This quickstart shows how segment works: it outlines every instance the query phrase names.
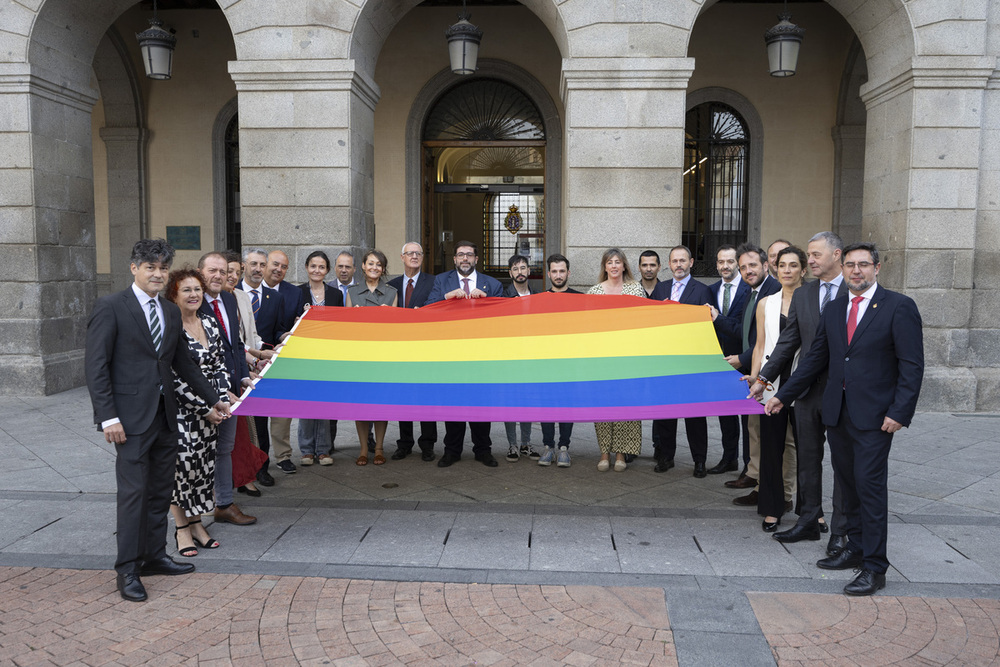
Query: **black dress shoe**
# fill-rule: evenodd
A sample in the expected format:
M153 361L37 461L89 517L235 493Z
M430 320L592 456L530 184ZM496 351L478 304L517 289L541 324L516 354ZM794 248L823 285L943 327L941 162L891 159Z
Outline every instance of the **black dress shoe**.
M165 556L158 559L144 562L140 569L140 575L144 576L159 575L181 575L190 573L195 570L194 564L188 563L178 563Z
M497 467L498 463L489 451L484 453L475 455L475 460L482 463L488 467Z
M706 465L704 462L696 462L694 466L693 476L696 478L703 478L707 476Z
M423 451L421 454L421 460L425 462L429 462L434 461L435 455L433 451Z
M262 493L259 489L251 489L246 486L239 486L236 490L240 493L246 494L252 497L261 497Z
M270 487L274 485L274 479L267 470L262 470L257 473L257 481L264 486Z
M817 562L817 567L830 570L843 570L859 568L863 565L863 556L860 552L856 553L851 551L845 547L837 555L822 559Z
M735 471L738 469L738 463L734 460L730 461L722 460L715 466L707 470L707 474L718 474Z
M730 480L724 483L725 488L741 489L752 488L757 487L757 480L744 475L742 475L735 480Z
M823 522L817 522L818 528L820 532L825 534L829 532L829 526L825 521Z
M796 524L791 529L773 534L773 538L778 541L784 543L793 543L805 540L818 541L820 538L820 532L816 524L811 525Z
M437 466L443 468L448 467L460 460L460 456L454 455L448 453L444 453L438 461Z
M742 496L733 499L732 504L740 506L756 506L758 503L758 491L751 491L748 495Z
M118 574L116 578L117 588L121 596L124 600L137 602L146 600L148 596L138 574Z
M779 518L773 522L767 521L765 518L762 522L762 531L770 533L774 533L781 522Z
M629 454L624 454L624 459L627 465L631 463L635 460L636 456L637 455Z
M828 556L834 556L842 551L846 547L848 540L846 535L831 534L826 551Z
M844 593L853 596L868 596L885 587L885 575L863 568L856 578L844 587Z
M653 470L657 473L662 473L671 469L676 465L672 459L669 460L665 459L658 459L656 464Z
M402 460L406 458L411 452L411 450L406 450L399 448L390 456L391 460Z

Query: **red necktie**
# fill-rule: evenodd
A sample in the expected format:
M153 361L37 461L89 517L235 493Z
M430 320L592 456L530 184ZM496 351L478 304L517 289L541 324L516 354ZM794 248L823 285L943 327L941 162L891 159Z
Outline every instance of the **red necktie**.
M464 290L466 294L467 295L471 295L469 285L470 279L468 278L464 278L462 279Z
M407 286L405 291L404 302L404 308L409 308L409 304L414 290L414 282L412 278L409 278Z
M852 304L847 323L847 339L849 345L857 327L857 318L860 302L865 298L862 296L856 296L852 298Z
M212 301L212 306L217 320L221 326L225 339L229 340L228 332L225 324L223 318L221 311L218 304L218 299Z

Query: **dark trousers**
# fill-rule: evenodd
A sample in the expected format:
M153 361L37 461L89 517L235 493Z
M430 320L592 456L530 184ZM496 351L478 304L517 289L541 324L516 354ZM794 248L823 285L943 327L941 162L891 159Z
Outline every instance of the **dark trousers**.
M540 422L543 440L543 446L550 448L557 446L562 447L564 446L569 447L573 428L573 423L559 423L559 436L558 445L556 445L555 436L555 423L547 422Z
M437 437L437 422L420 422L420 434L417 444L422 452L433 452ZM398 422L400 436L396 444L399 449L408 452L412 451L414 444L413 422Z
M268 417L253 416L258 439L258 447L264 452L270 454L270 433L268 423ZM260 470L265 472L269 467L269 457L263 464Z
M735 415L727 415L718 417L722 436L722 444L723 452L721 461L724 462L736 461L740 459L740 444L741 426L740 417Z
M800 512L798 523L804 525L811 525L824 515L822 507L823 498L822 493L823 463L825 448L826 429L822 420L822 403L823 385L815 385L807 394L795 401L795 430L797 438L797 493ZM846 524L843 514L842 495L840 485L835 482L833 489L833 511L829 521L832 534L842 535L846 534Z
M741 428L743 445L742 448L742 460L745 468L749 464L750 458L750 439L748 419L748 415L741 415L739 419Z
M676 448L677 419L666 419L664 420L654 420L652 426L653 432L659 439L654 446L654 457L658 460L674 460ZM687 438L692 458L695 463L705 463L707 456L707 418L703 417L685 418Z
M849 550L863 554L865 568L881 573L885 573L889 565L887 558L887 462L893 436L880 430L860 430L851 422L844 400L837 426L828 429L835 482L841 489Z
M126 433L126 443L116 446L117 516L117 553L115 569L120 574L138 574L143 561L158 559L166 556L165 544L168 512L174 484L179 436L175 426L172 430L168 424L162 396L156 415L149 429L142 434Z
M463 448L466 429L466 422L445 422L444 453L456 457L460 457ZM473 453L477 455L490 452L492 444L490 435L491 423L487 422L469 422L473 447Z
M777 414L760 416L760 449L758 499L758 513L763 516L772 516L780 518L784 513L785 500L784 495L783 461L788 424L791 419L794 431L795 418L792 407L787 407Z

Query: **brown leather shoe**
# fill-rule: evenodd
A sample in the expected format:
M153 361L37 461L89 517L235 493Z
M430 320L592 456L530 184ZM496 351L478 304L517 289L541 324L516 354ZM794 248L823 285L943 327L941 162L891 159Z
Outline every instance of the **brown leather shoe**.
M757 480L746 475L741 475L738 479L725 482L724 485L727 488L739 489L754 488L757 484Z
M250 525L257 522L257 518L243 513L237 505L234 503L225 508L216 508L214 512L214 518L216 522L220 522L231 523L237 525Z
M751 491L749 494L739 497L733 499L732 504L740 506L756 506L758 502L758 491Z

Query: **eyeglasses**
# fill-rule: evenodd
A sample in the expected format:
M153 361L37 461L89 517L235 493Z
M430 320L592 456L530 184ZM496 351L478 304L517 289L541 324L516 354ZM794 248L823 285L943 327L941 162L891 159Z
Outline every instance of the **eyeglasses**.
M403 255L409 257L419 257L423 256L424 253L421 251L411 251L407 252L404 252Z
M455 256L458 258L473 258L477 255L473 252L457 252Z
M852 271L856 268L858 268L862 270L866 270L875 265L871 262L864 261L862 262L845 262L843 265L847 270Z

